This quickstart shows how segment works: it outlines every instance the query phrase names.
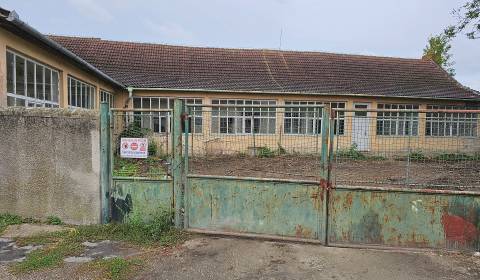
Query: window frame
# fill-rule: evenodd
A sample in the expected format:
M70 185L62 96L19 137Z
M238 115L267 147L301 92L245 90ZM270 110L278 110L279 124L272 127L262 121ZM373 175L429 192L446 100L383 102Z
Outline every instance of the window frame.
M419 110L421 105L414 103L377 103L377 110L398 110L398 112L377 112L376 115L375 128L375 132L376 136L383 137L419 137L420 120L420 116L418 112L415 113L401 112L401 110ZM387 132L385 123L389 122L389 129ZM391 124L395 124L394 129L394 134L392 131L393 125ZM409 126L410 120L412 121L412 127Z
M272 99L268 100L260 99L211 99L211 109L212 107L210 128L212 134L229 135L249 135L253 134L258 135L275 135L277 132L277 108L260 108L248 107L251 106L276 106L277 101ZM266 132L260 132L262 121L267 120ZM227 132L222 132L222 121L224 124L226 120ZM255 120L258 120L258 132L255 132ZM225 106L223 105L241 106L243 107L220 107L215 105ZM247 122L250 121L248 127L251 128L247 131ZM233 125L231 133L229 130ZM273 126L273 132L270 132ZM230 123L231 119L234 122ZM222 113L227 115L221 115Z
M114 103L115 97L114 99L114 94L108 91L101 88L100 87L99 93L100 91L100 103L104 102L106 99L106 101L109 105L109 108L114 108Z
M285 135L300 136L312 136L321 135L322 129L323 108L326 106L331 105L333 109L345 109L347 102L343 101L326 101L304 100L285 100L285 109L283 117L283 132ZM336 112L337 116L335 116L334 127L334 134L340 136L345 135L345 112ZM299 124L302 119L305 120L305 133L296 133L287 131L287 126L286 122L289 120L298 120ZM304 114L313 113L312 117L305 115L304 117L300 116L286 116L290 113ZM297 106L305 105L306 106L319 106L317 111L316 108L310 107L305 107L306 110L302 112L303 107L288 107L288 105ZM308 132L308 122L311 121L311 133ZM317 112L318 110L318 116L315 116Z
M439 112L437 113L434 112L430 113L426 113L425 128L425 137L429 137L438 138L438 137L445 138L459 137L466 138L474 138L478 137L478 131L479 115L476 113L443 113ZM468 108L456 105L440 105L430 104L426 106L428 110L455 110L468 109ZM433 124L437 124L438 135L433 135L435 129ZM465 133L467 129L466 124L470 124L469 130L470 132L467 136ZM443 135L440 135L441 126L443 129ZM446 133L448 126L449 133ZM463 129L464 134L460 134ZM461 128L461 124L463 124L463 128Z
M154 96L133 96L133 109L164 109L173 110L173 105L174 97ZM140 116L150 114L149 126L145 128L151 129L154 133L163 134L171 133L171 128L172 123L171 119L172 115L168 112L134 112L134 115ZM186 97L180 99L186 101L190 105L203 105L203 98L199 97ZM193 132L193 134L199 134L203 133L203 125L204 123L202 114L201 114L194 117L196 120L201 119L201 124L197 126L190 121L191 126L193 124L195 129L199 128L200 132ZM152 99L158 99L158 108L152 108ZM158 116L158 131L155 131L155 120L152 118L157 118L156 113ZM148 99L149 108L144 108L144 100ZM140 108L135 106L135 100L140 100ZM144 117L141 117L141 127L144 128ZM165 131L162 130L162 123L163 119L165 122ZM162 104L166 104L166 108L162 108ZM193 103L188 102L193 100Z
M6 69L6 77L7 89L6 93L7 99L7 106L32 107L59 108L60 92L60 71L46 64L17 52L17 51L7 48L5 56L7 66ZM23 67L23 94L17 94L17 58L20 58L24 60ZM12 55L13 62L12 71L12 92L9 91L9 70L10 70L8 58L9 54ZM50 93L46 95L45 88L46 90L45 70L50 70L50 79L49 83ZM42 69L42 82L37 82L37 70L38 68ZM41 86L42 92L42 98L39 98L38 86ZM33 68L33 73L28 71L30 67ZM56 85L54 82L54 76L56 76ZM30 72L32 75L31 80L29 79ZM31 90L33 90L33 97L31 96ZM50 100L45 98L50 95ZM12 100L13 100L14 105L10 105ZM18 100L22 100L18 106ZM28 88L30 84L33 88Z
M71 75L67 75L67 97L68 107L72 109L82 109L93 110L97 109L97 87L90 83L86 82ZM72 87L72 82L76 83L74 86L75 88L75 94L71 93ZM75 105L72 105L73 101L75 95ZM85 102L88 107L83 106ZM88 94L88 99L84 94ZM78 92L78 88L80 88L80 93ZM92 88L93 90L93 95L92 92Z

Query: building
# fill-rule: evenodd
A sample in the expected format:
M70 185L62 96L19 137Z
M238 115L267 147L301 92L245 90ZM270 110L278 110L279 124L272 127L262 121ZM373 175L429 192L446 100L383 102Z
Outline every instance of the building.
M477 91L464 87L431 60L336 54L331 53L286 51L257 49L234 49L176 46L157 44L111 41L102 39L43 35L20 20L16 13L1 9L0 14L0 55L6 59L0 60L0 106L52 107L98 109L100 101L105 101L118 108L171 109L173 98L184 98L189 104L204 105L279 105L287 108L270 108L261 113L247 108L197 113L192 120L192 133L204 136L202 142L194 147L207 152L208 145L219 146L218 137L205 140L205 135L223 135L220 141L244 142L244 135L258 134L261 143L283 143L294 150L300 141L313 142L320 132L319 112L305 106L329 104L336 108L365 110L361 112L342 113L338 116L336 127L338 138L348 139L346 147L353 142L360 150L374 151L383 137L393 137L402 142L402 136L416 137L419 147L426 148L437 145L449 146L447 142L461 140L468 149L476 145L479 132L477 113L444 113L440 115L415 113L387 113L367 112L365 109L407 109L411 110L477 108L480 101L480 95ZM157 134L169 133L169 116L160 113L141 123ZM288 105L302 106L306 108L289 108ZM247 142L244 148L252 146Z

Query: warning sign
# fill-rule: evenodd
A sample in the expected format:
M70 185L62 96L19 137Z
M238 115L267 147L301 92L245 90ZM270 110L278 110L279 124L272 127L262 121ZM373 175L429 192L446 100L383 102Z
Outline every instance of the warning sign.
M120 156L123 158L147 158L148 156L148 139L146 138L121 138L120 149Z

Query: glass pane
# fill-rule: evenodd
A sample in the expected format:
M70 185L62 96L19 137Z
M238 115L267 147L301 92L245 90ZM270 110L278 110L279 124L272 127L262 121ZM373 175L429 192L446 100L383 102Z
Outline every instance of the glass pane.
M52 101L54 102L58 102L59 94L59 81L58 72L54 71L52 71Z
M25 95L25 59L22 58L18 56L16 56L16 90L15 94L20 95Z
M37 64L36 67L36 91L37 99L44 100L44 87L43 89L44 83L43 78L44 72L43 74L44 68L44 67L40 65Z
M7 92L10 93L14 93L14 56L12 53L8 52L7 53ZM12 106L14 105L9 105L8 101L7 104L8 106ZM9 101L12 102L12 100Z
M89 94L86 84L82 83L81 84L81 107L86 108L88 108L88 100Z
M51 71L49 68L45 68L45 100L51 101Z
M29 61L27 61L27 96L33 98L35 98L35 75L34 77L35 70L35 66L33 62Z
M10 96L7 96L7 106L15 106L15 98Z
M133 101L133 107L137 109L140 109L141 107L141 98L134 98Z

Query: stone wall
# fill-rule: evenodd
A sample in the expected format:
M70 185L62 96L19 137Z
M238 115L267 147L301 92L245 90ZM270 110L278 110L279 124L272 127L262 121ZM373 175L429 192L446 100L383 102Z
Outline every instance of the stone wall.
M61 109L39 109L9 108L0 110L0 213L8 212L23 216L42 219L50 215L59 216L64 222L76 224L100 223L100 150L99 117L98 112L91 112L82 110L72 111Z

